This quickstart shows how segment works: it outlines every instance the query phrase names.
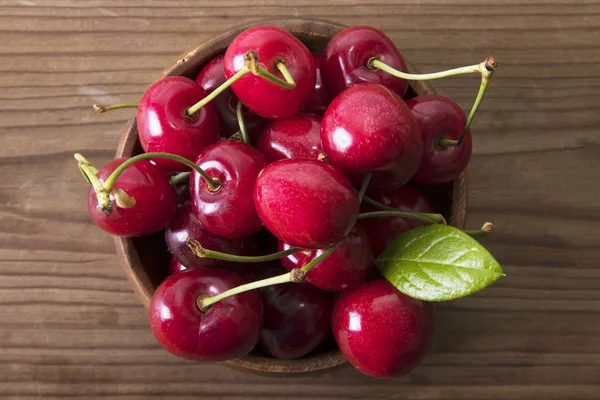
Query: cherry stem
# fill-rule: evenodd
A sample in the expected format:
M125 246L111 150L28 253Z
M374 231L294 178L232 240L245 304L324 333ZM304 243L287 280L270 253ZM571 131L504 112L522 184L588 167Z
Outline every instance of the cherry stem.
M447 147L452 147L459 146L459 140L448 139L443 137L439 137L435 142L435 146L436 148L441 150ZM462 135L461 138L462 140Z
M391 211L379 211L363 213L358 215L357 219L361 219L377 217L402 217L417 220L423 223L428 224L447 224L444 218L441 214L429 213L424 213L412 212L397 210Z
M285 79L285 81L272 74L258 64L258 57L255 51L249 51L246 55L246 66L240 70L235 74L200 101L186 110L185 115L188 118L192 118L195 113L238 80L245 75L251 72L255 75L262 77L280 86L290 89L294 89L296 85L287 68L283 60L278 60L275 64L276 68L280 70Z
M493 230L494 226L491 222L487 222L483 224L483 226L478 230L464 230L463 232L472 237L480 237L489 235Z
M84 177L93 187L98 199L98 205L104 212L108 213L112 212L111 196L114 197L119 207L126 208L133 206L135 199L129 196L122 190L115 190L113 187L120 174L137 161L145 159L164 158L174 160L182 163L188 166L200 174L207 183L209 190L214 191L218 190L221 186L221 182L217 179L212 178L208 176L205 171L193 162L183 157L170 153L156 152L154 153L143 153L128 159L116 168L106 180L103 184L96 175L98 171L80 154L76 153L74 156L78 162L78 166Z
M88 160L79 153L75 153L74 157L78 162L78 168L87 182L92 185L93 188L97 195L98 203L107 213L112 211L109 191L105 190L104 185L97 176L98 170L94 166L90 164ZM119 198L123 198L127 194L121 193Z
M301 251L303 249L297 248L291 248L287 250L267 255L257 256L243 256L224 253L203 248L201 244L196 239L188 238L185 242L195 255L201 258L207 258L244 263L257 263L277 260L291 254Z
M359 205L362 203L366 190L370 182L372 177L372 173L369 173L364 176L362 184L360 190L358 194L358 199Z
M140 160L159 158L175 160L191 168L200 174L204 180L205 180L211 191L215 191L219 189L222 183L217 179L212 178L201 168L193 162L183 157L174 154L161 152L152 152L150 153L143 153L130 158L116 168L106 180L104 184L105 189L110 191L120 174L131 165Z
M263 287L269 286L277 284L293 282L294 283L300 283L304 281L306 273L332 254L340 243L338 243L327 249L324 253L323 253L301 268L295 268L288 273L265 279L242 285L228 290L212 297L198 298L197 303L200 310L207 311L209 306L227 297ZM301 249L289 249L296 252Z
M405 217L420 220L423 218L427 218L427 221L421 221L430 224L442 224L447 225L447 222L441 214L429 213L419 213L409 212L403 211L397 208L392 207L379 202L367 196L364 196L364 201L367 203L384 210L396 213L397 212L401 212L411 214ZM374 215L377 216L384 216L382 215ZM370 213L364 213L367 214L372 214Z
M441 138L436 141L436 147L442 149L446 147L459 146L463 143L470 126L484 96L493 73L498 67L498 61L493 57L487 57L484 61L478 64L433 73L423 74L412 74L403 72L395 69L375 58L371 58L367 63L367 67L371 69L380 69L396 77L408 80L432 80L452 76L473 73L481 73L481 83L478 94L469 114L463 131L459 140L454 140Z
M276 76L272 74L267 70L261 67L258 63L258 56L255 51L249 51L246 55L246 66L251 72L257 76L260 76L280 86L284 87L288 89L294 89L296 86L296 84L288 70L283 60L278 60L275 62L275 66L283 75L285 80L282 80Z
M422 74L413 74L400 71L390 66L375 58L371 58L367 63L367 67L371 69L380 69L392 75L402 79L411 80L433 80L453 76L474 73L480 73L483 75L491 75L493 71L497 68L497 62L493 57L489 57L481 63L447 70L438 72Z
M227 139L230 140L244 141L242 135L240 131L238 131L228 137Z
M181 173L174 175L170 177L170 181L171 185L176 186L188 181L191 174L191 172L181 172Z
M469 130L474 117L477 112L487 90L488 85L492 76L494 70L497 68L498 64L493 60L494 69L490 70L487 74L482 73L481 82L479 90L477 96L469 114L464 128L460 138L457 141L443 138L438 139L436 142L436 147L441 148L453 146L461 146Z
M79 153L75 153L74 156L74 157L78 162L78 164L83 164L89 166L95 175L96 173L97 175L98 171L84 156Z
M197 305L202 312L208 311L208 308L219 301L231 296L236 295L251 290L253 290L272 285L286 283L295 282L300 283L304 278L304 273L298 273L299 269L295 269L290 272L273 277L261 280L238 286L211 297L199 297L197 300Z
M79 162L78 165L80 171L88 183L93 187L95 191L99 190L103 188L103 184L99 179L96 174L98 172L96 168L89 164Z
M293 89L297 86L287 67L284 61L282 60L278 60L275 65L276 65L276 68L280 71L284 78L287 84L283 86L290 89Z
M330 247L324 252L320 255L301 268L301 272L302 271L306 273L323 261L333 253L340 244L342 242L338 242L338 243Z
M218 87L200 101L189 108L185 112L185 116L188 118L192 118L194 114L204 106L215 98L221 93L246 74L250 72L250 68L244 67Z
M119 103L121 104L117 104L107 105L105 106L97 104L93 104L93 109L98 113L102 113L118 109L129 108L138 108L138 104L132 103Z
M244 143L249 145L250 144L242 111L243 105L241 101L238 101L236 108L236 114L241 135Z

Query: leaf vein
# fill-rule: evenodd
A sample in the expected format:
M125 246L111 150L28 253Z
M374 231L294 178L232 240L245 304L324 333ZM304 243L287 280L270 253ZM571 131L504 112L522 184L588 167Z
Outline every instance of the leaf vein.
M417 256L417 258L421 258L422 257L434 247L439 243L447 239L447 237L442 237L435 240L425 249Z

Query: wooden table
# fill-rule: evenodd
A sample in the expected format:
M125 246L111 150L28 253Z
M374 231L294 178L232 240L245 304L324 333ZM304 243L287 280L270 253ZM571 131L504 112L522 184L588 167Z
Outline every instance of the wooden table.
M600 218L599 191L600 3L576 1L382 1L233 1L0 0L0 309L0 395L10 398L105 397L109 398L300 399L593 399L600 399ZM99 166L110 159L132 109L99 115L91 110L91 103L135 102L161 69L183 50L237 24L269 18L290 16L327 19L342 23L372 25L386 31L408 59L425 72L481 61L487 55L497 56L501 66L473 127L474 153L468 175L470 204L468 226L475 229L487 220L495 222L496 232L484 241L504 266L507 277L477 296L438 305L436 338L432 351L420 368L400 380L376 381L348 367L320 374L279 377L251 375L214 364L195 364L172 357L159 347L149 329L146 312L132 293L115 255L111 237L92 226L85 209L87 189L71 156L79 150ZM468 110L479 85L474 76L436 81L436 88Z

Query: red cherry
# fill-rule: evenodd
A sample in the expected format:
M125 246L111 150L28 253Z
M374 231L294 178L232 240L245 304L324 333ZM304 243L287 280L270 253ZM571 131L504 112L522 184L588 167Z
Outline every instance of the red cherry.
M96 192L91 187L88 196L88 212L95 224L105 231L114 235L130 237L148 235L159 231L164 228L173 217L177 209L177 195L170 183L167 175L163 169L146 160L139 160L124 170L114 184L113 189L120 189L136 200L132 208L120 208L111 196L112 212L108 213L103 212L98 206ZM120 158L111 161L98 171L97 176L103 183L117 167L129 158Z
M304 356L317 347L331 333L331 313L334 299L332 294L323 291L307 283L290 283L268 286L259 289L264 308L264 325L260 335L259 346L264 352L278 359L292 359ZM253 281L283 274L285 271L279 262L264 263L252 273L248 280Z
M358 286L365 279L372 267L374 259L370 241L365 229L356 223L354 227L332 254L309 271L306 275L307 281L323 290L332 291L343 291ZM326 249L303 251L286 256L281 261L285 268L289 271L295 268L301 268L326 251ZM287 250L292 247L280 241L279 250Z
M261 301L257 291L249 291L225 298L211 306L208 311L202 312L197 305L198 297L213 296L247 282L233 272L218 269L192 268L170 276L159 285L151 300L149 311L151 328L159 343L170 353L190 360L209 361L221 361L243 356L250 352L257 342L263 323L263 314Z
M220 118L221 132L221 136L228 137L240 130L237 115L237 108L238 99L231 88L227 88L222 92L212 101ZM223 63L224 55L219 55L213 59L201 70L196 79L196 81L207 94L209 94L226 81ZM244 121L249 134L256 132L259 127L264 123L264 119L244 107L243 112Z
M203 248L229 254L250 256L255 255L259 255L260 251L257 241L254 235L238 239L224 239L216 236L205 229L195 216L191 201L187 201L184 205L180 207L172 221L167 226L165 233L166 241L170 252L176 259L188 267L198 267L227 268L232 266L237 267L239 263L235 263L226 261L208 258L201 258L195 255L186 243L187 238L196 239Z
M266 160L259 151L241 142L233 140L224 140L210 146L199 155L196 162L210 177L218 179L221 184L219 190L212 191L203 178L196 171L192 171L190 179L190 188L194 212L198 220L207 231L220 237L234 239L250 235L262 229L262 223L254 206L253 199L254 186L259 173L266 165Z
M140 102L137 113L137 126L140 142L145 152L163 152L172 153L193 161L205 147L219 140L219 132L220 126L214 105L208 104L189 118L185 116L185 110L207 96L204 91L196 82L184 77L175 76L164 78L151 86L144 94ZM156 164L172 171L188 171L190 168L176 161L168 159L155 159Z
M283 80L283 76L276 67L276 61L283 60L296 85L295 89L289 89L276 84L252 73L248 73L237 81L231 86L236 95L249 109L262 116L273 119L286 118L295 114L304 107L315 87L316 75L316 70L312 56L306 46L291 34L279 27L264 25L251 28L243 32L235 38L229 46L224 57L224 68L225 74L228 79L246 66L246 54L253 50L258 56L258 64L269 72Z
M466 133L463 145L441 148L436 147L436 141L442 137L446 139L458 140L461 136L466 123L466 117L462 109L455 103L446 97L435 95L417 96L407 101L407 105L415 117L419 125L423 140L423 155L419 166L412 180L425 185L437 185L453 181L462 173L468 164L472 151L472 140L470 132Z
M303 110L306 113L319 115L323 115L328 106L331 101L331 97L322 81L321 65L322 59L322 55L317 53L312 53L315 64L316 72L316 81L314 89L308 101Z
M382 253L396 237L409 230L411 230L423 224L415 220L401 217L382 217L378 218L368 218L361 220L361 224L365 228L370 239L375 257ZM400 210L412 212L434 213L435 211L433 206L423 193L410 186L406 185L391 191L385 192L377 192L369 193L370 197L375 200L388 206L396 208ZM361 212L381 211L382 210L365 202L361 203Z
M314 115L300 114L284 119L271 121L262 131L256 145L257 149L265 156L268 162L272 162L283 159L317 159L322 152L320 133L320 127L321 118Z
M344 292L335 303L332 316L332 330L336 341L340 349L349 362L360 371L372 377L381 378L397 377L408 373L422 360L428 349L433 333L433 308L431 304L409 297L401 293L386 280L382 279L362 284L354 289Z
M332 101L323 118L321 125L321 139L323 148L330 162L339 167L348 174L355 174L373 171L382 172L389 171L388 175L394 179L389 186L399 187L411 178L419 165L422 153L422 141L417 122L402 99L386 88L377 84L360 84L347 89Z
M168 275L172 275L179 272L183 271L187 269L187 267L180 263L176 258L172 257L168 265Z
M365 26L355 26L343 30L330 40L323 55L322 66L323 80L331 95L336 96L345 89L359 83L375 83L383 85L403 98L408 87L407 81L393 76L381 70L373 70L368 67L368 63L371 58L376 58L388 65L403 72L407 71L406 65L398 50L391 40L379 30Z
M260 217L269 231L280 240L295 247L314 249L328 247L338 242L346 236L354 225L358 212L358 199L355 191L347 177L335 167L325 162L316 160L281 160L268 165L261 173L256 181L254 200L256 208Z

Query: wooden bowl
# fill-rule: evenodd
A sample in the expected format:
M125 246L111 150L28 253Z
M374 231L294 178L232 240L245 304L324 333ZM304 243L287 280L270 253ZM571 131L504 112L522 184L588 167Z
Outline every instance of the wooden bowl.
M175 62L165 69L158 79L168 76L181 75L194 79L203 66L214 57L225 52L228 45L240 32L253 26L266 23L278 26L290 32L304 42L311 51L322 52L328 41L346 26L325 21L289 19L262 22L243 26L233 29L198 46L180 56ZM118 255L134 290L146 308L156 288L167 275L167 267L169 258L163 232L151 236L136 238L122 238L116 237L115 242ZM231 366L261 372L286 373L315 371L334 367L347 362L333 342L330 341L306 356L298 359L285 361L272 358L257 352L245 357L225 362ZM452 183L435 187L423 188L451 225L463 228L466 216L466 190L464 175ZM134 117L124 134L121 139L116 153L117 157L132 156L142 152ZM422 95L435 93L432 87L426 82L411 82L408 96ZM409 72L416 72L415 68L408 63Z

